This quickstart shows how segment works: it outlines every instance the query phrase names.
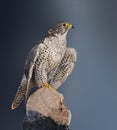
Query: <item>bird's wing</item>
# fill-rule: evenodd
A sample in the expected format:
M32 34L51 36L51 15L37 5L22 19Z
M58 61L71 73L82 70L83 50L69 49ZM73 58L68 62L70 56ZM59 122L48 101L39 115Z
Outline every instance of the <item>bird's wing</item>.
M12 103L12 107L10 108L14 109L18 107L24 98L25 96L26 101L29 93L29 92L33 86L31 81L32 75L33 70L35 63L36 60L39 55L40 51L39 51L42 45L41 44L41 43L37 45L32 48L28 55L26 59L24 71L24 73L23 77L19 86L15 97Z
M36 45L36 46L32 48L28 55L26 59L24 71L24 74L20 84L17 91L14 99L12 103L12 107L10 108L14 109L17 108L25 97L26 97L27 100L28 95L28 91L26 90L30 90L31 86L32 88L30 81L32 74L32 70L34 66L34 63L36 59L37 54L38 56L38 51L39 45Z
M63 58L57 69L52 70L49 75L50 81L50 85L56 89L60 87L61 85L67 78L71 73L74 67L77 57L77 53L75 49L73 48L67 48Z
M26 94L26 101L28 96L28 95L31 88L30 87L30 83L32 76L34 66L37 59L39 55L39 51L42 44L41 42L40 44L38 44L32 48L28 55L26 59L24 71L25 71L25 74L27 78Z

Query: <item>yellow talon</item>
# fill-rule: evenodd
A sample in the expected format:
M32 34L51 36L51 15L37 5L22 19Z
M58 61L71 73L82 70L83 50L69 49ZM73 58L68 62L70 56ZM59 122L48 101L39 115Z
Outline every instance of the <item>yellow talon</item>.
M47 83L45 83L45 87L49 88L49 84Z
M52 86L47 83L45 83L45 87L55 90L53 87L50 87Z

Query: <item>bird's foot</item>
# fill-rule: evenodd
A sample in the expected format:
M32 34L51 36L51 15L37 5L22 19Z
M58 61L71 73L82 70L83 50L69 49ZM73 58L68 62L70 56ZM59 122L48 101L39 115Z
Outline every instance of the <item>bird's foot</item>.
M45 83L45 87L47 88L51 88L49 89L56 90L52 87L50 87L52 86L47 83Z

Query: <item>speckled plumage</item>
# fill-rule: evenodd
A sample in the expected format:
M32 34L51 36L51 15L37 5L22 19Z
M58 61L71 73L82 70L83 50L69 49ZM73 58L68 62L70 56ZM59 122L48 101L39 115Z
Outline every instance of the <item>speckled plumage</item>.
M24 73L21 83L18 89L14 100L12 104L12 109L14 109L19 106L19 105L26 96L26 99L32 87L37 86L40 88L41 87L47 87L47 83L48 84L54 88L56 89L61 86L61 85L66 79L71 72L74 66L74 64L76 60L76 52L74 49L66 47L66 36L68 31L72 26L71 24L65 22L61 23L60 23L52 27L48 32L47 36L40 42L35 46L30 51L26 60L25 66Z

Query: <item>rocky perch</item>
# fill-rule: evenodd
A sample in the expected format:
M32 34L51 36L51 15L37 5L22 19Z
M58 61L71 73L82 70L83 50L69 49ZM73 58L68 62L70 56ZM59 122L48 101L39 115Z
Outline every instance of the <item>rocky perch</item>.
M71 119L71 114L70 110L66 107L64 103L64 99L63 95L56 91L56 90L49 88L44 87L42 88L37 90L37 91L30 95L30 96L27 102L26 107L26 115L25 115L22 127L23 127L23 130L69 130L69 126Z

